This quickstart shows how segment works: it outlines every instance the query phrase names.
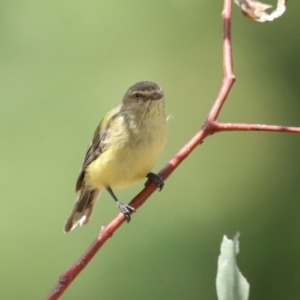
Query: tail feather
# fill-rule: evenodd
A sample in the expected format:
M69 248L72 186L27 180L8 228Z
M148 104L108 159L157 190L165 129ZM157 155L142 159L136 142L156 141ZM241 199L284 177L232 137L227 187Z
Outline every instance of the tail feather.
M97 189L93 190L89 190L84 186L82 189L73 209L66 223L64 228L64 232L66 233L74 229L78 224L81 226L84 224L87 224L89 220L92 213L93 207L95 203L101 192L101 191Z

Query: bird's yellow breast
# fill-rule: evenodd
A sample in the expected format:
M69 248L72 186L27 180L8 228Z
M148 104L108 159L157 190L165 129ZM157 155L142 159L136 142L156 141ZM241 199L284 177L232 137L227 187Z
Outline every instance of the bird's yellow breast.
M108 186L114 189L121 189L134 184L145 177L152 169L161 152L165 142L166 134L166 120L164 115L155 116L147 119L141 124L133 124L121 117L115 121L114 130L107 142L109 146L100 156L87 167L85 179L86 183L91 187L101 189ZM129 127L131 130L122 130Z

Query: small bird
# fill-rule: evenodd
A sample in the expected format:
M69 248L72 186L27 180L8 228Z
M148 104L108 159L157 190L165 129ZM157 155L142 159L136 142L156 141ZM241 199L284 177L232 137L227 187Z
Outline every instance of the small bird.
M74 229L78 225L87 224L91 216L94 204L102 191L107 190L115 201L119 209L125 216L127 222L130 222L130 213L136 210L131 205L121 203L114 194L113 190L126 188L136 183L143 178L148 177L148 180L153 180L158 184L160 191L164 183L160 176L150 172L159 156L164 146L166 137L166 119L164 107L164 98L162 88L153 82L145 81L136 83L127 90L120 105L115 108L106 114L95 131L94 136L88 148L80 171L77 179L75 191L80 193L74 207L64 227L64 232L68 232Z

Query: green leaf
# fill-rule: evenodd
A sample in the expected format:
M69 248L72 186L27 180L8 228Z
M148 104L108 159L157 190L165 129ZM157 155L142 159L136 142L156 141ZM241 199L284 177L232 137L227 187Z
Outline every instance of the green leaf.
M249 290L250 286L246 279L241 273L238 268L236 262L236 256L239 252L239 234L237 234L232 241L225 236L224 235L221 247L221 252L218 259L218 269L216 281L217 292L218 300L247 300L249 297Z

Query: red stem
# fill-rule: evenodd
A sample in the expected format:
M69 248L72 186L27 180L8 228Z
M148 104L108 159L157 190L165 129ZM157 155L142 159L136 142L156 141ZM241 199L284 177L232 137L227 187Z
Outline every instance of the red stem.
M208 119L206 120L212 121L216 120L225 101L235 81L235 77L233 71L233 66L231 44L231 22L232 4L232 0L224 0L224 4L222 13L223 23L223 70L224 74L223 83L220 90L218 95L208 115Z
M230 123L218 123L214 122L216 123L211 124L212 130L213 132L232 131L260 131L277 132L298 133L299 135L300 131L300 127L295 127L285 126L275 125L255 124L250 124Z

